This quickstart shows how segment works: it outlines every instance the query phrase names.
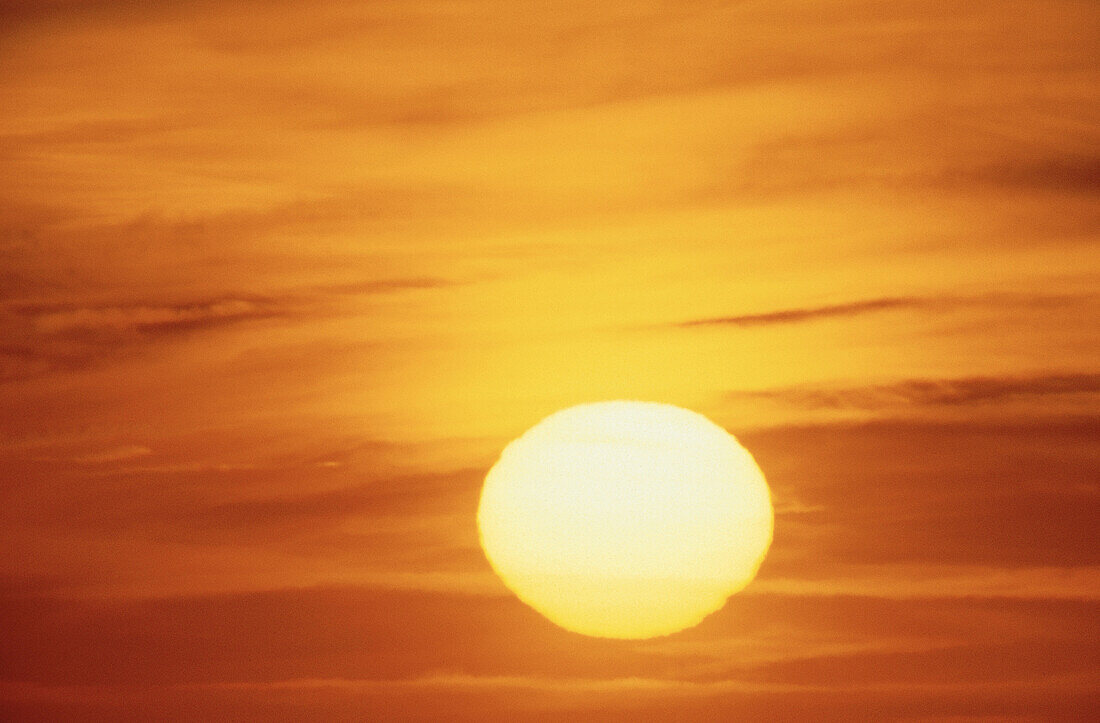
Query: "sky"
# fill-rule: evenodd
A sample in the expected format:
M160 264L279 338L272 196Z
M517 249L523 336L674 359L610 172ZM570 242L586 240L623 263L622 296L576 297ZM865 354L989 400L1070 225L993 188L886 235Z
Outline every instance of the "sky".
M0 594L0 712L10 719L633 720L795 719L988 720L1090 719L1100 707L1100 481L1100 250L1100 10L1094 2L781 0L774 2L259 1L0 0ZM755 582L695 629L646 641L606 641L561 631L519 602L494 576L478 545L475 516L482 479L505 445L550 412L603 398L672 402L707 415L750 449L772 486L776 538Z

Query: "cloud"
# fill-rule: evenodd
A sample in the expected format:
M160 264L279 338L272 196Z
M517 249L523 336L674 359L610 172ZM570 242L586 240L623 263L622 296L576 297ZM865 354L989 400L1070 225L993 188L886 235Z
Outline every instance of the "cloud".
M9 466L22 472L29 487L27 494L13 495L10 502L28 505L18 513L27 521L109 533L119 530L147 532L159 540L236 542L244 545L262 541L274 543L297 531L316 535L356 519L365 520L363 530L384 535L407 531L420 522L422 534L428 526L467 512L472 520L485 468L467 468L413 473L400 471L377 450L352 464L336 467L318 466L309 460L256 463L175 464L171 459L146 465L98 466L135 460L152 454L145 446L123 445L103 451L76 455L77 467L61 459L20 460ZM80 485L65 495L31 508L30 500L64 481ZM415 447L396 445L386 453L392 457Z
M1095 703L1088 680L1083 676L1005 682L918 684L781 684L727 680L692 684L644 676L628 678L557 678L546 676L438 676L396 681L355 678L302 678L266 683L142 686L49 686L15 683L0 687L0 709L15 719L142 719L155 709L159 720L207 720L227 717L243 720L294 720L308 709L310 716L330 720L395 719L415 721L448 720L478 722L488 719L559 720L587 719L626 723L639 720L661 722L732 720L909 720L966 721L991 719L990 711L998 711L997 720L1088 720Z
M293 310L290 300L259 297L235 297L229 296L178 303L132 302L109 304L49 303L12 303L0 308L0 332L5 333L7 341L0 350L0 382L44 375L58 371L82 369L153 343L166 341L192 333L207 332L252 322L259 322L287 317Z
M409 449L373 451L336 468L317 466L311 459L253 464L176 465L172 456L160 451L148 465L136 464L138 450L122 448L99 454L82 454L76 464L63 457L8 460L8 470L25 484L8 495L0 520L3 542L20 559L24 554L34 559L33 569L2 569L14 576L39 579L36 589L47 583L56 594L152 595L177 593L182 590L226 591L330 583L353 583L387 589L448 591L474 595L500 595L499 587L479 549L474 522L483 469L414 473L393 469L384 457L409 455Z
M189 5L193 6L203 4L203 0L172 0L152 6L139 0L0 0L0 15L17 29L20 24L46 22L69 24L75 22L86 21L90 18L115 21L142 19L154 16L168 8Z
M302 528L316 533L326 527L334 526L353 518L365 516L373 521L366 528L386 532L384 521L407 518L414 524L417 518L428 522L433 513L470 511L471 519L484 474L483 468L431 474L395 476L376 473L370 482L313 493L248 499L210 504L200 504L185 508L174 504L160 514L151 509L139 517L152 526L167 525L186 537L205 533L243 542L253 534L269 540L275 531L285 534ZM279 476L294 474L284 470Z
M884 384L849 387L825 386L805 386L780 389L731 393L730 398L749 398L766 399L809 409L850 409L883 410L909 407L962 405L1001 402L1012 399L1100 393L1100 374L1088 373L1064 373L1008 377L981 376L950 379L910 379Z
M795 323L814 320L857 315L886 310L913 308L923 309L942 306L943 302L939 300L905 297L890 298L886 297L824 306L795 308L762 313L697 319L680 322L675 325L683 328L707 326L748 326Z
M1088 681L1081 678L977 684L958 682L933 685L889 684L779 685L732 680L705 684L665 684L665 680L644 677L610 680L597 678L571 679L560 685L552 678L497 677L463 683L457 678L448 687L446 678L424 678L409 684L359 679L300 679L263 685L207 686L103 687L8 685L0 696L0 708L14 719L140 719L157 710L158 720L177 721L222 719L229 715L238 720L295 720L307 709L310 716L327 720L397 719L410 721L559 720L587 719L619 723L641 720L672 723L716 720L883 720L975 721L991 719L990 711L997 711L996 720L1088 720L1095 703Z
M257 683L222 683L185 687L192 689L250 690L265 691L332 689L356 690L379 693L409 690L460 692L477 691L560 693L575 695L589 693L643 695L659 693L685 697L740 692L781 692L793 690L793 686L732 680L699 682L651 677L592 677L588 678L543 676L473 675L431 675L399 680L373 679L308 679L286 680Z
M735 597L728 609L675 637L643 641L610 641L563 634L511 597L489 598L354 588L315 588L217 596L192 596L133 601L0 597L0 621L5 624L4 686L0 686L0 706L72 704L69 712L114 710L116 718L139 700L147 709L177 710L171 702L187 700L184 712L232 710L240 717L272 719L307 704L311 711L340 712L416 711L431 719L434 710L484 719L486 710L532 713L625 710L636 716L681 719L692 699L702 706L695 719L712 719L715 712L764 711L770 719L785 719L792 710L825 713L911 712L931 700L949 709L1007 701L1045 711L1079 707L1091 670L1090 642L1096 630L1095 605L1071 601L1006 601L928 600L918 607L889 600L773 595Z
M896 116L885 115L876 122L814 132L793 132L780 138L766 139L753 147L742 164L722 170L708 194L717 198L740 195L771 198L841 189L889 189L898 192L945 190L994 198L1007 196L1020 198L1038 194L1048 202L1063 203L1092 194L1100 183L1100 162L1091 151L1087 132L1067 119L1037 116L1023 106L1012 109L1007 116L998 116L985 107L951 105L898 109ZM931 115L955 115L947 133ZM1095 216L1084 206L1071 206L1080 210L1082 226ZM1048 134L1037 138L1038 128L1050 126Z
M48 335L79 335L89 334L122 335L135 332L153 334L168 334L174 332L207 329L248 320L268 319L280 314L279 304L272 299L256 298L230 298L171 305L156 305L134 304L118 306L65 307L31 306L17 307L17 312L31 321L36 332Z
M1091 513L1099 489L1091 483L1097 450L1097 421L1089 417L1024 419L978 422L968 416L960 420L899 419L757 430L738 435L765 472L779 506L775 539L762 571L763 578L798 578L833 564L905 564L983 566L996 569L1090 567L1100 564L1100 551L1092 542L1094 524ZM788 498L802 508L793 514L785 510Z
M686 320L670 325L679 328L710 327L747 327L792 324L837 318L845 318L886 311L909 310L929 313L954 311L960 309L989 307L1008 304L1030 308L1037 307L1061 307L1091 301L1092 296L1048 295L989 294L978 296L927 296L880 297L827 305L798 307L766 312Z
M99 452L73 457L74 462L89 464L101 464L132 460L152 454L152 450L146 446L138 445L124 445Z
M1100 158L1093 156L1067 154L1014 162L991 163L971 170L961 170L948 174L944 180L949 183L953 181L963 184L975 181L1005 188L1016 188L1080 194L1094 194L1100 191Z
M411 278L378 279L319 286L315 287L318 291L337 294L360 295L371 295L413 290L425 290L449 288L459 284L455 280L437 277L419 277Z
M898 565L860 570L857 566L834 578L821 579L768 578L754 581L745 594L779 594L797 596L848 596L911 600L942 598L964 598L1099 601L1100 597L1100 566L1075 567L1009 568L955 567L923 565Z
M0 349L0 381L37 376L55 371L76 370L157 344L188 336L266 322L294 324L352 313L348 305L357 298L447 288L459 282L436 277L396 277L339 283L304 285L265 295L241 294L188 299L174 303L142 299L102 303L66 301L11 302L0 305L0 331L6 338ZM138 295L129 290L124 296Z

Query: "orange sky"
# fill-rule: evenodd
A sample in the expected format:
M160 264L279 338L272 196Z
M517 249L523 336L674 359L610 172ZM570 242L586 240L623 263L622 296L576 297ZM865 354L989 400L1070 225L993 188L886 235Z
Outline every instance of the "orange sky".
M1100 10L1091 2L489 2L2 0L0 4L0 714L19 719L349 719L803 719L1088 718L1100 705L1100 546L1097 542L1100 349ZM739 436L769 477L777 510L775 542L756 582L696 629L650 641L592 640L556 629L505 591L479 552L474 517L481 480L503 445L556 408L612 397L672 402L704 413Z

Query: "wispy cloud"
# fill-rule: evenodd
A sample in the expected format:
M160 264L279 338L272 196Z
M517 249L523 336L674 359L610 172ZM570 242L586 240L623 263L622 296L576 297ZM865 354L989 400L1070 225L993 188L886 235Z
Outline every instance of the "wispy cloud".
M780 389L733 393L730 398L760 398L811 409L850 409L883 410L927 406L948 406L1000 402L1013 399L1067 395L1089 395L1100 393L1100 373L1064 373L1013 377L968 377L952 379L910 379L884 384L851 387L835 386L805 386Z
M453 510L461 501L461 508L473 512L485 470L473 469L431 475L399 476L378 475L370 483L302 495L248 499L176 510L160 521L196 532L206 530L231 539L247 537L249 529L254 532L304 528L317 532L319 528L339 524L347 520L365 515L381 528L385 518L408 516L411 521L421 519L426 523L441 510ZM144 514L143 518L156 525L157 515Z
M951 598L1100 601L1100 567L997 568L900 565L861 570L853 567L845 575L826 579L767 578L756 581L746 590L747 594L778 594L800 596L840 596L873 597L902 600Z
M1033 160L1011 163L1007 162L987 164L969 171L956 172L945 179L963 185L976 182L1005 187L1031 189L1078 194L1094 194L1100 191L1100 158L1088 155L1067 153L1060 155L1050 155Z
M125 445L74 457L73 461L80 463L93 464L106 464L137 459L152 454L152 449L142 445Z
M16 313L30 320L36 332L49 335L118 334L137 332L154 334L203 329L226 325L241 321L272 318L280 313L280 302L263 298L234 298L230 297L172 305L151 305L141 304L90 306L73 306L49 305L16 307Z
M293 310L289 300L258 297L219 297L172 304L149 302L130 302L113 304L47 303L30 304L19 303L0 308L0 331L6 334L6 342L0 350L0 381L25 378L62 370L77 370L141 347L194 333L207 332L252 322L260 322L286 316Z
M318 286L317 291L336 294L359 295L371 295L413 290L445 289L458 285L459 281L438 277L418 277L410 278L377 279Z
M834 304L789 308L772 311L695 319L677 322L673 326L682 328L722 326L745 327L791 324L857 316L879 312L901 310L912 310L930 313L955 311L961 309L1008 305L1030 307L1062 307L1090 301L1092 297L1077 297L1066 295L1041 295L992 294L976 296L911 296L870 298Z
M269 295L243 294L187 299L174 303L144 299L129 299L117 302L85 303L78 301L11 302L0 306L0 331L6 338L0 349L0 381L40 375L53 371L80 369L134 350L188 336L265 322L291 324L352 313L347 304L364 297L447 288L458 282L436 277L386 278L289 288ZM131 290L126 296L136 296Z
M1089 635L1096 627L1091 608L1076 602L1010 601L999 605L963 600L926 601L917 609L896 601L832 597L816 599L776 595L739 598L734 609L677 638L621 642L562 636L513 600L405 592L327 588L212 597L194 596L142 601L6 600L5 622L12 623L9 640L21 654L8 666L12 681L0 687L2 701L105 703L190 701L188 711L232 704L234 710L273 712L297 709L304 702L323 711L408 711L409 701L474 720L488 711L521 714L619 709L649 718L682 720L685 709L701 721L721 712L753 712L780 720L792 707L821 714L908 713L918 704L986 706L992 701L1026 699L1047 710L1052 700L1072 709L1090 687ZM202 636L187 633L213 616L223 634ZM1024 620L1027 632L1006 640L1004 632ZM1039 679L1027 673L1044 660L1047 667ZM137 635L145 644L115 647ZM742 661L735 651L750 651Z
M821 306L785 309L769 312L697 319L676 323L680 327L721 326L747 326L794 323L814 320L857 315L886 310L919 308L924 309L944 306L942 300L911 297L888 297Z

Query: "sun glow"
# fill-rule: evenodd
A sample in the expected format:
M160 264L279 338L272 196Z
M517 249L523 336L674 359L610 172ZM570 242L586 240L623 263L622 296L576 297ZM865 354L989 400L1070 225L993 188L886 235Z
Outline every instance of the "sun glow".
M613 638L645 638L672 633L697 624L753 579L772 539L773 514L767 482L750 454L728 433L699 414L670 405L626 400L580 405L552 414L507 446L486 478L477 514L482 547L495 571L519 598L562 628L588 635Z

